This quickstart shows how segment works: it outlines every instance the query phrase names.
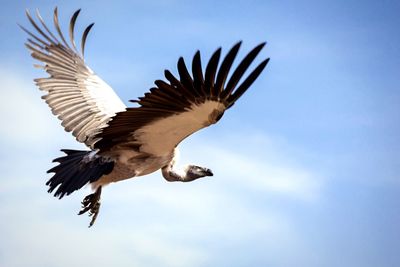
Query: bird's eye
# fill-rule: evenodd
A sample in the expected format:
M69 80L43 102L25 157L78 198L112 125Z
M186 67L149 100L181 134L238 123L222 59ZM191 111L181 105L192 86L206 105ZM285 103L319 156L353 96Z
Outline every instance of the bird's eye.
M203 169L201 167L197 166L193 166L193 170L196 171L200 171Z

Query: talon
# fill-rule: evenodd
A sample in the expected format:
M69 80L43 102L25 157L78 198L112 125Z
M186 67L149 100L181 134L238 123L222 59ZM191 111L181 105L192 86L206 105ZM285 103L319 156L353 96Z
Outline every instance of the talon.
M98 215L100 208L101 202L100 204L101 189L101 185L95 192L85 197L82 202L82 208L77 215L81 215L87 212L88 212L89 217L93 217L92 218L90 222L89 227L93 226L94 223Z
M97 203L96 203L94 207L90 210L89 216L92 216L92 219L89 225L89 229L93 225L98 215L100 206L100 202L99 202Z

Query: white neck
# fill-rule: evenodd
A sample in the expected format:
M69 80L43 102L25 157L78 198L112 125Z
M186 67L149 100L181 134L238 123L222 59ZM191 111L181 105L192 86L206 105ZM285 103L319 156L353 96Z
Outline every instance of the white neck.
M172 182L173 181L180 181L184 182L184 181L188 180L188 166L186 166L183 168L175 168L175 165L169 164L166 167L162 168L162 174L164 178L168 181Z

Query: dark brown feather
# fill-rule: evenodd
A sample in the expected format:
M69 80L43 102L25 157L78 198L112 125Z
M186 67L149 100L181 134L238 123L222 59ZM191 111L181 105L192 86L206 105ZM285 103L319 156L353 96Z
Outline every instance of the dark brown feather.
M255 58L259 53L266 43L264 42L257 46L250 52L248 54L242 61L235 70L230 78L222 95L221 96L222 99L224 99L230 95L243 75Z
M189 73L183 58L181 57L180 57L177 65L180 78L180 81L183 87L188 89L188 90L194 97L195 98L200 96L194 88L193 81Z
M227 77L229 73L229 71L238 52L241 45L241 41L240 41L232 47L222 62L217 75L216 82L212 91L213 92L212 94L219 97L219 96L224 88L224 84Z
M210 98L214 96L213 93L214 81L219 61L221 53L221 48L218 48L214 53L211 58L207 65L205 73L205 77L204 86L205 90L210 97Z
M242 95L250 86L257 78L261 73L269 61L269 58L268 58L265 60L256 67L256 68L235 91L228 99L228 102L231 104L235 103L237 99L241 97Z
M83 56L84 58L84 53L86 42L87 37L90 31L94 25L94 23L91 23L85 30L82 36L81 47L82 58Z
M207 94L206 93L204 90L204 85L203 87L204 81L202 69L201 62L200 50L199 52L198 50L193 58L192 63L193 84L193 85L195 89L201 96L206 97Z
M69 32L70 42L71 42L73 47L76 53L77 51L74 36L74 29L76 21L77 18L81 10L82 9L78 9L73 15L71 18L70 23Z

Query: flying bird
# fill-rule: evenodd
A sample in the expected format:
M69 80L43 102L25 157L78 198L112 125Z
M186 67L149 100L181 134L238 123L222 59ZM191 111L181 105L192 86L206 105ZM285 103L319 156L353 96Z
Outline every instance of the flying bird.
M53 160L57 165L47 171L54 174L47 182L48 192L61 199L88 184L92 186L94 192L84 198L79 215L87 213L91 216L89 227L93 225L99 212L102 187L111 183L152 173L160 169L163 176L169 182L187 182L213 175L210 169L194 165L178 167L176 163L179 143L193 133L218 122L226 111L240 98L257 78L269 62L269 58L262 61L245 77L243 76L266 43L261 43L249 52L227 78L231 68L241 46L241 42L236 43L225 56L220 64L221 47L214 52L203 71L199 50L193 56L190 73L183 58L179 58L177 65L179 76L174 76L170 71L165 70L165 80L155 80L155 87L136 100L131 100L137 106L127 107L116 94L111 87L92 71L84 60L85 43L94 23L90 24L83 32L79 50L75 42L74 29L80 9L72 15L69 25L69 36L65 37L60 26L56 7L53 14L55 32L50 31L37 9L35 19L26 11L27 17L34 29L34 33L19 25L29 36L25 45L31 52L32 57L42 63L34 66L43 69L50 75L48 77L35 79L35 84L45 93L42 97L51 109L52 113L60 119L65 130L72 133L76 140L86 145L90 149L85 151L66 149L61 149L64 155Z

